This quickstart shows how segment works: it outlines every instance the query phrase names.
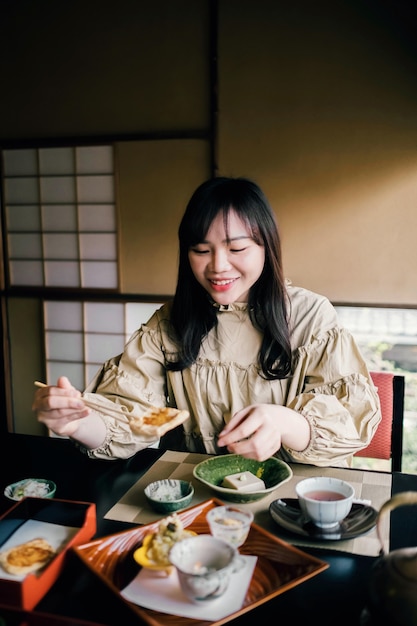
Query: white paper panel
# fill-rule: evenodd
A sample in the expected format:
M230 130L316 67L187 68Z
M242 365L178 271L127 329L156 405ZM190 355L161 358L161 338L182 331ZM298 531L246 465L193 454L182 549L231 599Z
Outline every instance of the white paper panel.
M114 204L79 204L79 214L78 218L80 231L92 231L97 232L99 231L116 232L116 223L115 208Z
M124 305L120 303L112 303L86 302L84 307L85 315L85 327L87 332L104 332L122 334L124 333Z
M80 283L79 270L79 265L77 262L53 261L46 261L45 266L46 286L67 287L78 287Z
M113 174L113 150L112 146L88 146L86 147L80 147L76 148L76 169L77 173L88 174L96 173L105 174Z
M39 170L41 175L50 175L65 174L70 175L74 173L74 149L70 147L63 147L61 148L51 148L39 149Z
M124 335L116 335L86 334L86 360L89 362L101 363L114 356L122 352L124 345Z
M31 260L29 261L11 261L10 266L10 280L13 285L42 286L43 284L43 263Z
M39 231L41 227L39 205L7 205L6 210L7 222L9 231L15 231L19 230L30 231Z
M50 205L42 205L41 209L42 211L42 226L44 231L59 231L74 232L78 229L76 204L52 204Z
M37 174L38 170L37 161L37 153L36 149L25 149L21 150L3 150L4 164L4 172L5 176L25 176Z
M59 361L57 362L53 361L47 363L47 380L48 384L56 384L57 380L60 376L67 376L73 386L81 391L84 389L84 369L82 363L71 363L63 361Z
M101 288L106 288L113 289L117 288L118 283L117 264L109 262L90 262L86 261L81 263L82 287Z
M48 302L45 302L44 309L45 330L54 330L83 331L83 307L81 302L65 302L52 301Z
M48 360L58 360L64 358L69 361L76 361L83 362L84 356L83 333L69 332L47 331L45 335L46 345L46 356Z
M78 260L78 239L76 235L72 234L45 234L43 238L44 246L44 253L45 259L71 259Z
M21 177L15 179L7 178L5 179L4 190L6 204L33 204L39 202L39 193L38 178Z
M126 333L129 338L132 335L134 331L138 329L142 323L146 323L154 312L162 306L162 303L126 303Z
M76 200L75 186L73 177L56 176L56 177L40 177L41 201L44 203L74 203Z
M39 233L29 234L12 234L8 236L9 254L10 258L27 259L38 259L42 258L42 245L41 236Z
M116 242L116 238L115 234L99 233L101 234L80 234L80 258L83 260L112 260L116 261L117 257Z
M114 202L114 189L113 176L104 176L99 175L95 176L77 176L77 196L80 203L96 202L101 203L110 203Z
M99 364L94 363L92 364L87 364L85 368L85 376L84 389L87 385L87 384L91 382L101 368L101 363Z

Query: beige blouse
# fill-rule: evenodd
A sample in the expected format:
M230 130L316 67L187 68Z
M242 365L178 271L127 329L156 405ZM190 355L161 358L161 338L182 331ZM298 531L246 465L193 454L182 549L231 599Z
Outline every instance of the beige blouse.
M122 354L106 362L84 394L87 399L94 392L94 401L100 404L99 412L107 426L107 438L100 448L86 451L91 457L110 458L126 458L157 442L132 434L129 426L106 415L106 405L119 404L127 417L141 414L151 406L170 406L188 410L191 416L179 431L169 434L161 443L165 448L186 450L214 454L224 452L216 447L217 437L229 415L250 404L261 403L284 405L303 414L310 423L311 437L308 447L301 452L282 448L276 454L285 460L313 464L318 466L345 465L355 451L362 449L369 443L381 418L378 396L364 361L350 333L338 325L336 313L327 298L304 289L288 286L293 353L293 374L289 379L269 381L261 377L257 359L262 336L251 324L246 304L240 303L218 308L218 326L211 330L203 344L197 361L189 368L178 373L165 370L166 355L176 350L168 339L167 326L171 304L165 304L133 334Z

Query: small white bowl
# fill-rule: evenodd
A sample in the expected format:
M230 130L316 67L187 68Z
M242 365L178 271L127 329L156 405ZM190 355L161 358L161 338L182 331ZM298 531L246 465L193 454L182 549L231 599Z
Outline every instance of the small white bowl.
M301 509L306 518L311 520L315 525L321 528L329 528L334 527L340 523L349 513L352 506L354 495L354 490L351 484L342 480L330 477L312 477L300 481L295 488Z
M56 491L56 484L52 481L47 479L31 478L27 478L11 484L6 487L4 491L4 495L11 500L15 501L19 501L26 497L53 498Z
M236 547L209 534L200 534L175 543L170 552L169 558L172 564L176 567L179 581L183 593L193 602L198 604L215 600L223 595L228 587L232 573L239 571L244 566L244 562Z

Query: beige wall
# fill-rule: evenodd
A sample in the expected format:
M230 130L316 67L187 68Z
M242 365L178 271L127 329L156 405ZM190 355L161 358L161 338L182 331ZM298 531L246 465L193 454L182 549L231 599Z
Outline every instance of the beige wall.
M252 176L264 187L275 209L281 226L286 273L294 282L327 294L333 301L382 304L417 304L417 247L415 243L417 232L417 72L417 60L385 29L358 3L340 0L280 2L273 0L231 0L220 3L219 69L220 75L219 160L222 172Z
M168 141L138 142L124 142L117 144L116 156L118 176L119 236L120 286L124 293L172 294L175 289L178 251L177 238L178 225L191 191L203 180L209 176L209 152L207 142L196 140L172 140Z
M371 9L350 0L296 0L290 3L273 0L219 0L218 67L219 71L218 156L219 174L248 175L263 185L277 213L282 231L286 274L295 282L328 295L334 302L417 305L417 292L413 269L417 264L415 199L417 195L417 60ZM41 4L25 1L6 4L0 24L2 95L0 102L0 136L6 139L186 131L209 132L209 0L124 0L91 4L82 0L65 3L46 0ZM209 175L209 143L203 140L118 143L120 219L121 287L124 292L171 294L175 286L176 230L183 206L196 185Z
M208 30L208 0L77 0L63 1L49 0L0 2L0 59L2 95L0 99L0 138L19 138L73 136L199 129L207 124L208 112L206 104L208 97L207 66Z
M46 428L37 422L31 408L33 396L35 388L33 384L35 380L42 380L43 362L43 339L39 331L42 326L42 309L38 300L30 298L11 298L8 302L8 307L9 326L11 339L10 344L10 358L12 366L11 395L12 415L8 415L8 431L23 432L27 434L42 435L46 434Z

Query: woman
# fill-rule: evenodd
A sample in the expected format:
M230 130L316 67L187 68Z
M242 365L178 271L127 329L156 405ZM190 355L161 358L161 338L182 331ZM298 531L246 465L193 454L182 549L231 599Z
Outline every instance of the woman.
M346 464L354 453L369 443L381 418L377 393L363 359L350 333L339 326L334 308L326 298L287 283L283 275L280 240L273 212L261 189L249 179L219 177L203 183L192 195L179 227L180 258L176 291L172 302L165 304L131 337L122 354L105 363L97 377L82 396L64 376L54 386L36 391L33 406L39 420L56 434L72 437L91 457L126 458L157 441L132 433L128 421L115 420L106 408L121 404L128 416L153 406L171 406L189 411L190 417L181 428L169 433L161 443L164 447L216 454L229 452L260 460L276 455L285 460L325 466ZM97 411L86 408L83 397L99 404Z

